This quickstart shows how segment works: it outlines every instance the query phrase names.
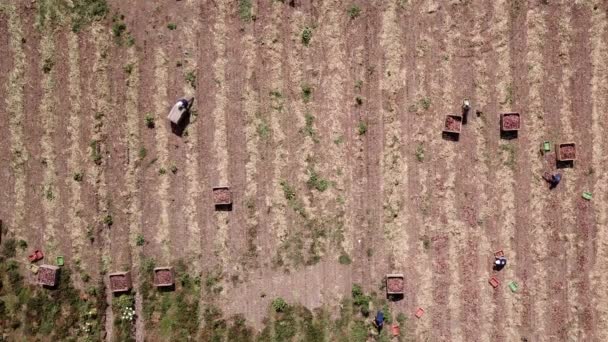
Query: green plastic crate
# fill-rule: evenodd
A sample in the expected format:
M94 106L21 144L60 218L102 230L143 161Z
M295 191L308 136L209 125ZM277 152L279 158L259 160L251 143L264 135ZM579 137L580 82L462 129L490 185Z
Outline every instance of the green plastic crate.
M551 150L551 145L549 141L545 141L544 143L543 141L542 147L544 152L550 152Z
M511 290L511 291L515 293L516 292L518 291L518 284L515 282L513 281L509 283L508 286Z
M587 200L591 200L592 198L592 193L590 192L583 192L582 195L583 198Z
M63 266L64 264L64 258L63 256L59 256L56 258L56 262L58 266Z

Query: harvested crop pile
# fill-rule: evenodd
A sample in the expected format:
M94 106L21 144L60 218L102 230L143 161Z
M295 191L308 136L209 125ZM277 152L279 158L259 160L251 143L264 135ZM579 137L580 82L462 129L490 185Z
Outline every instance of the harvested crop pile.
M387 287L390 293L391 292L395 292L400 293L404 291L404 282L403 278L393 277L392 278L388 278L387 283Z
M575 155L575 149L574 145L564 145L560 147L560 154L562 159L574 159Z
M167 269L161 269L155 271L155 280L154 280L156 285L172 285L173 283L173 276L171 270Z
M53 286L55 285L56 275L56 270L42 266L41 266L38 271L38 279L39 283L49 286Z
M445 126L445 130L458 132L460 131L461 123L461 119L457 117L452 116L448 116L446 117Z
M127 279L127 277L123 275L114 275L110 277L110 283L112 290L123 290L128 288L129 286Z
M504 115L502 121L504 130L508 130L519 129L520 127L520 119L519 115L516 115L512 114L510 115Z
M231 194L229 189L223 188L219 188L221 189L214 189L213 192L214 203L217 204L230 204L231 202Z

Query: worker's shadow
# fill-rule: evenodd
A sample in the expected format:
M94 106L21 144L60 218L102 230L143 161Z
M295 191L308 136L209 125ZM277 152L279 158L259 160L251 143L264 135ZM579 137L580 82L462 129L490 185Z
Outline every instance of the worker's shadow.
M504 269L505 265L496 265L496 263L493 267L493 270L496 271L502 271L500 270Z
M188 109L183 115L178 124L171 123L171 128L173 133L180 137L182 137L184 133L185 130L190 123L191 113L190 109Z
M216 204L215 207L215 211L232 211L233 207L232 203L228 204Z
M442 138L447 141L459 142L460 134L458 133L446 132L442 132Z
M556 163L556 168L558 169L573 168L574 166L574 161L561 161L557 160Z
M404 295L402 294L389 294L387 297L389 301L396 302L404 299Z
M506 140L512 140L517 138L518 136L518 131L506 131L500 130L500 135L501 139Z

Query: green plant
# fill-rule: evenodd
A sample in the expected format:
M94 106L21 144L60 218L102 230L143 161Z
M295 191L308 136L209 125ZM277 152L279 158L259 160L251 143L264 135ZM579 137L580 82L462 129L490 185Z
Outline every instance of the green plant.
M94 140L90 142L91 153L91 157L94 162L96 165L100 165L102 160L102 156L100 150L100 146L99 141L95 140Z
M284 312L287 308L288 306L284 299L280 297L278 297L273 300L271 305L276 312Z
M55 197L54 194L52 190L52 186L51 185L47 185L45 191L45 196L47 200L51 201L56 198Z
M421 107L425 110L427 110L429 109L431 105L431 99L426 97L420 100Z
M426 251L427 250L430 248L431 243L430 239L426 236L423 236L422 239L423 247Z
M290 201L294 200L296 196L295 189L286 182L288 181L281 181L280 184L282 188L285 198L289 201Z
M513 90L511 84L510 84L506 86L505 92L505 94L506 92L504 101L500 104L507 104L512 105L513 103Z
M54 65L54 61L50 58L46 58L44 61L42 68L42 69L45 74L49 73L52 69Z
M348 14L351 19L354 19L360 16L361 12L361 10L359 6L353 4L353 5L350 6L347 11Z
M139 150L138 155L140 159L144 159L147 155L147 149L145 147L141 147Z
M121 22L114 22L114 24L112 26L112 31L115 38L120 38L122 35L126 30L126 25L124 22L120 21Z
M111 215L110 214L106 215L103 219L103 223L109 226L111 226L113 223L113 219Z
M135 45L135 38L129 33L127 36L126 41L126 45L129 47L131 47Z
M130 75L132 73L133 69L133 64L131 63L128 64L124 66L126 67L123 68L125 72L126 73Z
M371 301L371 296L364 294L363 290L359 284L353 284L352 288L351 293L353 300L353 304L360 309L361 313L366 317L369 313L369 304Z
M276 99L282 98L282 93L278 90L273 90L269 92L269 94L271 97L278 98Z
M320 177L316 171L311 167L310 166L308 170L309 178L307 184L309 187L314 188L319 191L322 192L326 190L329 186L329 181Z
M166 173L166 169L162 167L158 170L159 175L165 175Z
M357 130L359 135L363 135L366 134L367 130L367 124L363 121L359 121L358 126L358 130Z
M251 0L239 0L239 15L242 20L246 22L250 22L253 18L252 13L252 5Z
M355 101L357 106L361 106L363 103L363 98L359 96L356 96Z
M422 144L418 144L416 150L415 154L418 161L419 162L423 162L424 160L424 148Z
M503 164L508 167L513 168L515 167L515 146L507 143L507 144L500 145L500 149L506 153L507 154L506 159Z
M175 30L177 27L178 26L174 23L168 23L167 26L168 29L171 30Z
M304 102L304 103L308 103L310 100L312 93L312 89L308 84L304 84L301 86L302 92L302 98Z
M145 274L149 274L152 273L155 267L155 263L153 259L149 258L144 258L141 263L140 269L141 267L141 273Z
M193 71L189 71L186 75L185 78L186 82L194 89L196 89L196 76Z
M144 119L145 121L145 125L149 128L154 128L155 126L155 120L154 116L150 113L147 113Z
M72 1L71 13L72 15L72 31L77 32L84 26L90 23L90 22L100 20L104 18L108 12L108 6L105 0L80 0L76 1Z
M76 172L78 173L74 173L73 177L74 181L80 182L82 181L84 176L82 172Z
M338 259L339 263L343 265L348 265L352 262L350 257L346 254L341 254Z
M170 167L170 171L174 174L176 174L178 170L177 166L173 164Z
M312 138L313 142L318 142L318 140L316 136L316 132L313 126L314 121L314 117L311 113L306 113L305 116L305 127L300 131L302 132L306 135Z
M136 237L136 246L143 246L145 242L145 240L142 234L138 234Z
M308 26L304 28L301 35L301 39L302 43L306 46L309 46L310 41L312 37L312 29Z
M21 239L20 239L17 244L19 248L23 251L28 247L28 245L26 241Z
M355 84L355 89L359 90L360 92L361 90L363 85L363 81L361 80L357 80Z
M267 139L270 135L271 131L270 127L266 121L262 119L260 123L258 124L257 129L257 133L259 137L263 139Z

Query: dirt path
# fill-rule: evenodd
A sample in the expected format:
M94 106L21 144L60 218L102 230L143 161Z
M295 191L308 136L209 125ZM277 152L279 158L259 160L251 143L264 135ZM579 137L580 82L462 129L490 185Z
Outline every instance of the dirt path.
M595 314L592 306L594 299L591 293L591 270L595 260L595 244L597 233L593 211L593 207L587 203L583 205L584 201L581 197L581 192L593 188L596 175L592 168L592 157L593 149L587 147L592 145L593 135L585 132L592 132L592 99L583 94L591 94L592 75L591 42L591 6L573 6L568 2L564 2L563 11L571 13L570 28L571 42L566 53L570 60L563 60L563 64L569 61L571 67L576 64L577 68L568 69L564 76L573 77L563 81L568 83L566 99L563 105L564 115L569 115L574 136L573 141L588 148L580 149L579 162L576 168L577 181L571 194L574 204L576 216L568 237L575 250L569 252L572 261L577 261L569 267L569 277L573 278L573 284L568 286L569 300L571 304L569 320L574 321L573 328L568 331L568 338L587 340L597 339L596 334L597 327ZM576 287L576 292L572 294L572 287Z
M549 336L547 332L547 306L549 302L549 290L547 282L548 272L545 262L548 256L547 245L550 230L544 216L547 200L547 191L538 177L543 171L543 163L538 157L538 142L543 140L545 133L543 118L542 97L542 82L545 72L542 63L542 49L545 42L546 26L541 7L528 8L528 15L526 19L527 52L526 59L528 63L528 110L531 114L524 123L527 134L528 142L525 148L531 164L529 170L531 174L530 199L530 219L529 224L532 240L530 248L532 255L531 268L533 272L529 283L525 284L530 293L532 329L534 338L543 341Z
M608 91L607 79L608 71L604 62L607 57L607 42L606 15L604 11L597 10L592 12L591 21L591 43L592 77L591 81L592 111L592 153L591 160L593 169L601 172L606 165L605 158L606 145L604 135L606 129L605 124L606 95ZM600 229L608 224L608 211L605 205L600 205L607 200L606 191L606 176L604 172L597 176L593 186L594 202L600 204L593 206L595 211L597 232L596 241L597 251L592 273L591 286L597 289L593 292L595 298L593 302L596 309L597 339L601 340L608 339L608 311L606 307L608 296L605 291L601 291L601 284L605 284L608 280L606 265L603 261L608 257L608 236L605 229Z
M380 36L380 46L384 51L382 69L377 71L381 73L380 84L383 99L382 108L382 116L384 137L383 141L384 145L381 164L384 214L384 232L390 252L389 273L402 273L406 264L409 244L407 224L409 220L409 210L404 210L405 199L408 195L407 191L408 181L408 162L407 157L403 155L403 146L408 146L407 134L404 136L399 116L400 111L396 104L397 94L403 85L403 79L405 75L405 69L401 67L401 61L404 53L398 37L402 34L401 28L397 20L397 7L395 2L390 2L382 11L382 26Z
M497 301L499 311L495 311L498 336L511 340L516 340L519 336L516 319L519 315L520 308L518 298L512 295L506 286L510 281L515 281L515 271L517 267L517 252L512 245L512 238L515 234L515 214L515 185L517 160L521 149L519 139L501 139L498 143L497 160L494 189L499 194L492 205L499 209L496 219L496 224L491 241L493 250L484 251L490 255L495 250L504 250L510 261L509 267L496 275L504 285L497 291L499 297ZM495 50L497 59L494 95L491 112L487 114L489 118L490 127L497 127L500 113L518 110L517 104L512 97L514 79L512 77L510 48L511 36L510 32L513 28L509 14L511 10L509 2L504 1L496 4L494 10L496 21L496 34L499 39L498 45ZM495 134L500 133L494 130Z
M203 193L204 193L199 180L201 176L199 169L199 160L201 156L198 149L199 136L200 132L199 128L200 112L196 111L198 115L191 120L188 130L188 138L185 142L186 153L185 160L185 176L187 180L187 202L184 206L184 215L188 239L182 242L187 245L188 255L197 257L192 260L194 265L201 265L202 257L200 247L200 243L201 227L199 227L197 206ZM198 35L201 29L200 21L192 19L184 25L184 39L189 49L184 52L185 55L184 62L190 69L198 71L198 50L201 48L198 43ZM190 97L198 94L195 89L197 84L192 85L185 81L182 90L183 96ZM188 3L186 10L195 14L200 13L199 9L195 7L192 3ZM197 72L197 83L201 83L201 78ZM200 266L193 267L201 273L202 269ZM199 102L196 107L199 108Z
M127 86L125 103L126 125L126 147L127 145L125 184L126 189L125 210L127 217L128 232L127 237L130 249L132 282L138 286L141 278L140 269L143 248L137 245L138 237L143 237L141 202L140 192L139 188L141 175L139 151L141 147L140 118L138 105L139 101L140 74L138 53L133 45L127 51L126 63L132 67L126 79ZM135 338L137 342L144 342L144 325L143 306L141 293L137 290L135 303L136 317L136 334Z
M170 182L167 174L160 174L160 169L155 178L158 185L157 195L160 207L159 210L160 215L156 224L157 228L155 236L155 242L160 246L162 253L162 259L168 259L171 254L170 246L169 207L169 200L168 195ZM155 121L164 123L167 109L170 105L167 92L169 59L165 50L161 48L157 48L155 52L155 77L156 95L154 98L154 103ZM165 168L168 163L169 158L168 153L168 141L169 127L166 125L159 125L158 129L155 129L156 147L156 164L161 168Z
M6 109L8 113L8 124L10 133L11 167L13 178L13 187L10 191L14 193L10 208L13 214L9 225L15 234L15 238L25 238L26 234L23 228L25 223L26 175L25 169L26 163L29 158L29 152L26 148L24 132L24 88L26 81L25 67L27 63L25 52L22 43L24 33L22 27L22 21L14 6L3 6L5 15L9 18L7 25L9 36L9 50L12 56L12 68L8 78L9 82L6 91Z
M7 203L0 211L0 216L3 221L3 225L7 225L11 223L12 217L9 206L13 203L12 189L14 176L10 170L12 156L10 140L11 133L10 128L10 115L7 108L9 104L8 99L8 93L11 86L9 82L9 76L13 67L13 52L10 47L11 38L8 29L8 24L9 16L3 5L0 5L0 46L6 47L0 51L0 82L0 104L2 105L0 111L0 136L5 137L6 144L0 144L0 163L7 166L0 173L0 184L5 184L5 188L0 191L0 203Z

